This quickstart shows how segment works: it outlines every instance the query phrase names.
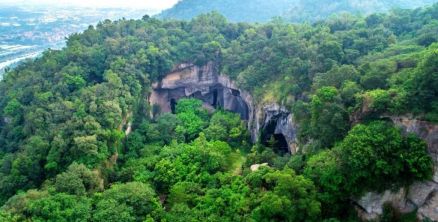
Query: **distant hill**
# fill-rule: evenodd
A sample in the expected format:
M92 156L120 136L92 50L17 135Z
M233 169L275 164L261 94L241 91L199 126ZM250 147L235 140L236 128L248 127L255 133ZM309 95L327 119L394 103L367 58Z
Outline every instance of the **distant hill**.
M201 14L213 11L217 11L227 17L230 21L239 22L262 22L270 20L272 17L281 16L292 22L313 21L321 20L333 14L347 12L355 14L369 14L375 12L382 12L387 11L393 8L414 8L438 2L438 0L369 0L365 1L361 0L268 0L182 0L173 7L163 12L157 16L161 18L183 19L187 20Z

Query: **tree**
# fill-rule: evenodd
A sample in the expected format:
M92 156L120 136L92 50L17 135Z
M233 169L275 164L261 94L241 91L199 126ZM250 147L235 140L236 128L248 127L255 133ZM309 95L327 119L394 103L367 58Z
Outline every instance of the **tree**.
M37 222L41 221L54 222L85 221L89 221L91 218L91 200L85 197L72 196L67 194L59 193L60 194L50 195L50 196L35 200L30 202L28 206L28 211L29 219Z
M314 149L318 149L331 146L345 135L349 127L349 122L348 115L341 103L341 100L337 89L333 87L324 87L316 91L316 95L313 96L310 105L311 118L310 121L310 135L315 141Z
M2 210L0 210L0 221L16 222L20 221L19 220L18 216L10 214L11 213L5 212Z
M129 221L142 221L149 217L159 220L162 215L162 207L154 190L147 184L136 182L131 182L124 184L115 184L109 189L105 191L100 195L97 196L96 204L96 209L93 213L97 221L110 221L123 218ZM116 217L113 212L108 211L108 206L120 213Z
M438 47L435 43L424 53L423 58L419 66L411 77L408 81L406 85L407 90L409 94L410 101L410 105L414 110L431 113L430 118L433 122L438 120L438 106L437 102L438 94L438 90L436 86L438 83L438 64L437 56L438 54Z
M386 189L404 185L409 185L414 181L427 179L432 176L432 161L427 152L427 147L425 143L418 139L413 139L413 136L405 137L401 135L400 131L389 124L381 121L376 121L366 125L358 124L351 130L343 141L335 148L335 152L339 153L339 158L342 165L342 171L346 178L345 189L354 195L359 195L366 191L382 191Z
M92 217L93 221L100 222L117 222L121 221L132 222L136 221L134 209L132 207L128 206L124 203L120 203L113 199L102 199L104 200L98 202L96 206L96 210L94 212Z
M177 118L174 114L167 113L160 116L157 121L157 129L160 133L161 137L161 140L163 140L165 144L170 144L171 142L175 137L175 131L176 127L179 123Z
M17 99L11 99L4 108L3 110L4 114L8 116L13 117L20 114L21 112L22 105L21 104Z
M187 206L191 207L191 208L196 206L198 198L198 196L202 194L202 190L199 184L192 182L178 182L170 189L169 200L168 202L173 206L179 204L184 204Z
M87 193L95 192L102 188L102 180L97 174L97 172L93 172L86 167L85 165L81 164L74 163L69 166L67 171L56 176L55 188L57 192L62 192L67 193L73 195L84 195Z
M252 218L257 221L270 221L274 220L289 221L317 221L320 215L320 204L317 198L317 193L312 181L301 176L296 175L292 170L284 169L286 170L279 171L269 170L262 178L264 186L267 191L260 194L260 197L257 201L257 206L252 212Z
M342 165L337 154L331 150L325 150L309 158L305 166L303 175L307 178L311 179L319 190L317 196L322 205L322 211L324 216L334 216L339 215L340 211L346 208L346 201L349 197L343 186L348 178L342 174Z
M200 100L192 99L180 99L176 107L176 115L181 124L178 131L184 135L186 141L190 141L196 138L196 137L202 130L206 126L206 122L208 115L206 110L202 108L202 103Z
M340 92L342 99L342 100L346 106L352 106L355 104L356 100L356 95L358 95L362 90L358 84L354 82L350 81L345 81L342 85L341 91Z
M335 65L333 68L326 73L325 74L321 74L315 78L314 83L316 89L326 86L332 86L337 88L340 89L344 82L349 81L355 82L359 80L359 74L357 70L351 65L345 65L339 66Z
M234 113L223 111L218 111L213 114L210 120L210 124L204 131L207 139L212 140L218 140L226 142L235 147L243 145L248 138L248 132L245 125L241 120L239 115Z
M395 61L387 60L379 60L381 61L372 62L372 63L361 66L362 71L365 74L361 76L360 82L363 88L368 89L386 89L388 86L387 80L390 75L397 71L397 65Z

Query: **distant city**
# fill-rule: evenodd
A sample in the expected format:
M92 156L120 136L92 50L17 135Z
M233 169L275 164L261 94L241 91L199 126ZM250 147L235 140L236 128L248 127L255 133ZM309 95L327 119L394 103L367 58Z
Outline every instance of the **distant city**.
M35 58L48 48L55 49L61 49L65 44L65 40L70 34L80 32L84 30L90 25L95 25L100 21L107 19L114 20L125 18L129 19L134 18L140 18L146 14L156 14L157 11L129 9L101 8L84 8L74 7L64 8L56 7L48 8L0 6L0 79L8 67L12 67L26 59Z

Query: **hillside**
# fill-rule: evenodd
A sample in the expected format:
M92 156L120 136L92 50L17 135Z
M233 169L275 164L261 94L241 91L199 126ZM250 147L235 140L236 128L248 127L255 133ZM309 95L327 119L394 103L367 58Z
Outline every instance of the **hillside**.
M345 13L360 14L369 14L377 12L384 12L394 8L410 9L431 4L438 1L434 0L417 0L413 1L405 0L373 0L369 1L353 0L314 0L310 1L304 0L273 0L269 1L259 0L241 0L237 1L231 0L182 0L173 7L162 12L158 17L162 18L183 19L187 20L201 14L216 11L222 14L231 21L238 22L263 22L268 21L274 17L280 16L289 21L296 22L308 21L312 22L324 19L333 14Z
M276 20L262 24L229 22L224 16L215 12L201 15L189 21L163 20L147 16L137 20L104 21L68 38L65 49L45 51L41 57L26 62L7 72L0 84L0 221L87 221L96 222L119 221L135 222L150 221L293 221L356 221L365 220L398 221L433 220L437 218L438 194L437 178L438 92L438 4L413 10L397 10L388 14L336 17L313 24L294 24Z

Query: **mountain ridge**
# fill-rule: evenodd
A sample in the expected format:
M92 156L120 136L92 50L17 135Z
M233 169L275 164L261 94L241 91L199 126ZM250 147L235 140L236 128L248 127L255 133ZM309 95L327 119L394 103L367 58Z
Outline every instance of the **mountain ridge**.
M221 13L231 21L236 22L264 22L268 21L274 17L282 17L291 22L305 22L303 21L313 22L324 19L332 15L341 13L362 14L366 15L378 12L385 12L395 8L407 9L411 9L433 4L437 0L419 0L411 1L403 0L399 1L391 0L385 0L381 1L375 0L370 1L348 0L338 0L334 1L324 0L311 1L299 0L274 0L270 1L256 0L244 0L240 1L226 0L209 0L205 1L195 0L181 0L175 6L160 13L157 17L171 19L182 19L186 20L194 18L198 15L214 11Z

